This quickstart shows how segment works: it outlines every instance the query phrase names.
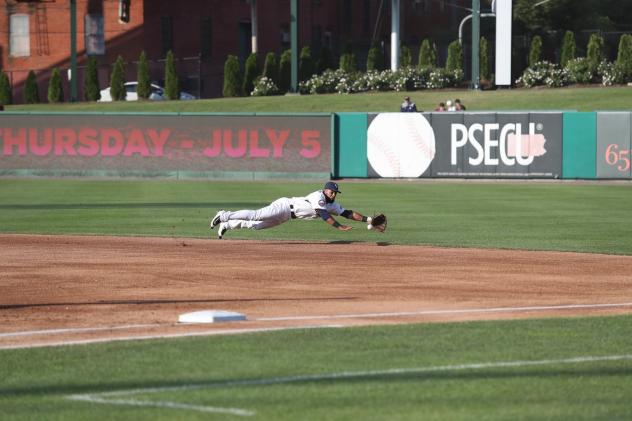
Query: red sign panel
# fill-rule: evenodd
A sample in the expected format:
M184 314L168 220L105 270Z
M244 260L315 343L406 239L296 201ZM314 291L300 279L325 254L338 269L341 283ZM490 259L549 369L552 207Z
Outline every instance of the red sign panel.
M6 115L0 117L0 169L108 170L129 171L175 171L322 172L329 173L331 158L331 129L330 116L202 116L76 115Z

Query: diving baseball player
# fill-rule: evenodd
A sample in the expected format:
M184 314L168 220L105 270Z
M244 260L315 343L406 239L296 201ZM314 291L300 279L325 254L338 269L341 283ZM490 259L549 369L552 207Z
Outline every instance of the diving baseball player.
M323 189L314 192L304 197L283 197L276 200L269 205L257 210L241 210L233 212L221 210L211 219L210 228L212 229L219 225L217 236L220 240L228 230L235 229L248 228L257 230L270 228L281 224L291 219L315 219L319 217L338 230L346 231L351 230L352 226L342 225L331 216L338 215L353 220L371 223L372 218L363 215L353 210L345 210L339 203L335 202L336 196L340 191L337 183L330 181L325 184Z

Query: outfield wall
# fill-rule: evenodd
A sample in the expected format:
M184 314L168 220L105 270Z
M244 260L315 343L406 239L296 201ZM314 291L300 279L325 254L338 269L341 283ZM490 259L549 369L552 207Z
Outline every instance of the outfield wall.
M180 113L140 114L81 113L0 113L0 176L58 176L265 179L270 178L499 178L632 179L630 151L632 147L632 112L539 112L395 113L240 114Z
M499 178L632 179L630 166L632 139L632 112L535 112L463 113L392 113L339 115L340 122L336 140L342 144L358 146L353 151L339 146L338 165L333 169L336 177L399 178ZM366 161L363 155L366 143Z
M241 114L221 115L199 114L18 114L0 113L0 175L37 176L74 176L200 178L238 178L247 179L280 177L287 178L304 177L329 178L332 161L332 121L330 114L295 114L290 117L276 114Z

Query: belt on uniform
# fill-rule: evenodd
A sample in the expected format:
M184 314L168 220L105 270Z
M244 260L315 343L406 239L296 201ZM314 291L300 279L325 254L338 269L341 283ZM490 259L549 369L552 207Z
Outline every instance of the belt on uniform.
M297 217L293 210L294 208L293 204L292 206L291 204L290 207L291 213L290 211L291 217L292 219L296 219Z

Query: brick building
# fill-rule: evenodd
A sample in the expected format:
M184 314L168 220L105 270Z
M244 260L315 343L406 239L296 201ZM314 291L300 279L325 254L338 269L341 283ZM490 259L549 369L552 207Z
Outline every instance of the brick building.
M78 98L83 99L83 68L88 54L97 57L100 65L100 83L103 88L108 85L111 66L120 54L126 62L127 80L136 80L136 61L144 49L150 62L152 80L160 82L164 76L163 61L168 49L174 52L182 88L202 97L221 96L224 62L229 54L235 54L243 61L253 49L251 40L253 7L257 17L257 50L262 62L267 52L280 53L290 47L290 0L183 0L179 2L164 0L77 0ZM13 88L14 103L22 103L24 82L30 69L36 72L41 98L44 98L52 68L59 67L62 71L67 89L70 64L70 0L5 0L0 7L0 68L9 75ZM359 60L360 68L364 67L366 53L373 39L382 41L388 51L390 40L390 0L298 0L299 9L298 36L299 47L310 46L314 57L323 45L328 45L336 58L344 44L352 45ZM424 38L431 38L438 44L440 60L444 58L447 44L456 39L459 22L468 12L457 6L469 3L465 0L401 0L401 41L412 49L414 60L420 43Z

